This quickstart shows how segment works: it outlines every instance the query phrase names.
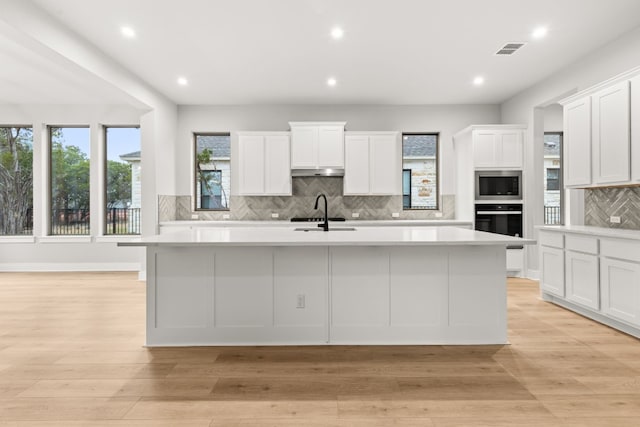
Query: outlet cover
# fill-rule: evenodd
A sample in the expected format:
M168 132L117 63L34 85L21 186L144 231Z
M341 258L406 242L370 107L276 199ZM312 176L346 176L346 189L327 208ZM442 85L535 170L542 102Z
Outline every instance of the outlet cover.
M197 214L191 214L191 218L192 220L196 220L199 219L199 215Z
M398 212L393 212L391 216L394 218L399 218L399 216L400 216Z
M435 215L433 215L437 218L441 218L443 217L443 213L441 212L435 212Z
M277 213L271 213L271 218L279 218L279 214Z
M357 212L352 212L351 216L353 217L351 218L359 218L360 214Z
M621 218L618 216L610 216L610 223L620 224L619 223L621 222Z
M228 214L223 214L222 217L224 219L230 219L230 215Z
M303 294L298 294L296 297L296 308L301 309L305 308L305 295Z

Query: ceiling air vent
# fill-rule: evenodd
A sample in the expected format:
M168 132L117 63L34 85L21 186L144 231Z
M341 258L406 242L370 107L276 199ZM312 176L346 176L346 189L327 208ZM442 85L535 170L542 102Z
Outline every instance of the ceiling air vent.
M511 42L506 44L502 47L496 52L496 55L511 55L525 45L525 43L523 42Z

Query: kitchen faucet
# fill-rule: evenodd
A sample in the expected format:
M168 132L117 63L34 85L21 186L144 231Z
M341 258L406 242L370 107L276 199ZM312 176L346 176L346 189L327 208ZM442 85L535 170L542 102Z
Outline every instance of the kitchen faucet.
M325 232L329 231L328 220L328 212L327 199L325 195L323 194L319 194L316 199L314 209L318 209L318 204L320 197L324 198L324 222L320 224L318 224L318 227L322 227Z

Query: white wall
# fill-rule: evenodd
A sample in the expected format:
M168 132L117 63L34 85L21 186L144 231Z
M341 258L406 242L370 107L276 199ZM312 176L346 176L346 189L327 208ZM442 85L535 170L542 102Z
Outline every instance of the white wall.
M334 105L284 105L272 106L179 106L178 111L178 133L176 147L176 182L178 195L193 195L193 132L275 131L289 131L288 121L347 121L346 129L352 131L440 132L441 171L441 194L454 194L455 190L454 156L452 146L452 135L471 124L488 124L499 123L500 115L498 105L452 105L404 106ZM235 162L232 157L232 169ZM234 140L232 133L232 145Z
M525 230L527 236L535 238L537 234L534 227L542 223L542 199L541 194L543 162L541 139L541 133L548 128L546 124L544 108L571 94L587 88L640 65L640 27L614 41L592 52L578 61L504 102L500 107L502 123L523 123L528 125L525 152L526 168L528 180L525 184L525 196L528 205L525 209L533 213L528 215ZM583 214L582 190L571 191L565 200L569 202L567 207L570 214L570 222L574 224L579 223ZM537 252L534 248L528 250L528 268L532 276L537 275L538 265Z
M563 107L558 103L547 106L544 110L544 132L563 132Z
M138 248L118 248L115 242L98 242L95 240L108 239L100 237L100 226L103 214L101 207L103 202L102 177L105 161L104 157L102 125L139 125L141 111L131 107L122 106L98 105L73 106L67 105L51 106L43 105L0 105L0 126L29 125L33 127L34 165L34 239L30 242L19 243L7 242L11 237L0 237L0 271L5 270L138 270L142 259L142 251ZM47 141L46 125L89 125L91 129L91 175L90 179L91 191L91 236L75 237L69 239L65 237L44 237L47 233L48 180ZM68 243L64 240L75 240Z

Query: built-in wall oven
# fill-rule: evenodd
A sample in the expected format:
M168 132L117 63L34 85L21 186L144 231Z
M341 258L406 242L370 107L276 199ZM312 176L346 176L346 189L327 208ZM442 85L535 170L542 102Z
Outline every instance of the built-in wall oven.
M518 203L510 203L506 204L475 204L475 230L501 234L517 237L522 237L523 223L522 204ZM521 246L509 246L508 249L521 249Z
M494 171L475 171L475 199L479 201L486 200L522 200L522 171L511 171L498 170Z

